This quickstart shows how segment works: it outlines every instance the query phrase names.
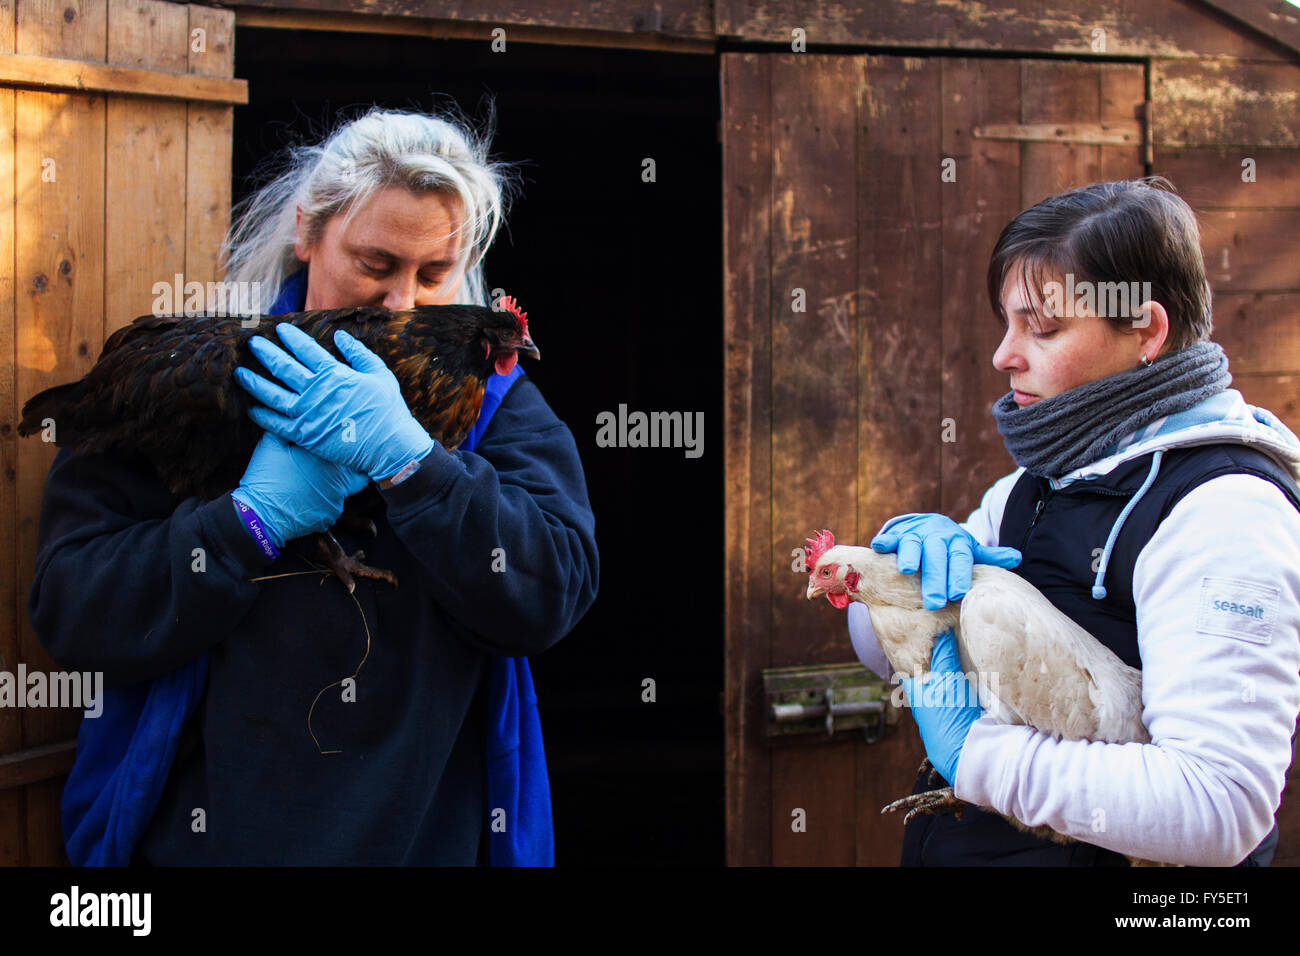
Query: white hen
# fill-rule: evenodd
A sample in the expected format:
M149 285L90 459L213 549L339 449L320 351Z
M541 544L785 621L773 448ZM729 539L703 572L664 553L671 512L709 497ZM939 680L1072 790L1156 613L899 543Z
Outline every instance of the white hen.
M1055 737L1119 743L1150 741L1142 721L1141 674L1058 609L1035 587L1011 571L981 563L974 566L971 587L964 598L933 612L923 607L919 575L899 573L896 554L881 554L864 547L836 546L829 530L808 541L808 600L824 594L838 609L855 600L867 605L875 634L893 670L912 677L929 673L934 638L952 629L964 672L978 676L980 701L988 715L1002 723L1026 725ZM930 810L959 803L948 788L899 800L886 809ZM1065 843L1072 838L1006 817L1021 829Z

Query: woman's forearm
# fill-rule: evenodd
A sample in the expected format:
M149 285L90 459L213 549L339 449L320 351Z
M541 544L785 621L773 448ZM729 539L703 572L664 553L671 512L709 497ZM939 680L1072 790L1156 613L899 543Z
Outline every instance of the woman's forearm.
M61 451L46 481L35 572L27 606L34 629L45 648L62 667L102 672L109 687L148 679L173 669L205 651L231 633L259 593L260 585L247 580L268 562L241 523L227 495L211 501L188 497L166 513L172 499L156 477L101 454L74 455Z

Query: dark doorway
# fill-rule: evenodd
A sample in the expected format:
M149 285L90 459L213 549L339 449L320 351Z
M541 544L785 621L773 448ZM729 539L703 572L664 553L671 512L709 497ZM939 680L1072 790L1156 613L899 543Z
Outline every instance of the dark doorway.
M549 764L559 865L721 865L724 859L722 674L723 642L722 265L718 61L712 56L509 43L507 53L492 53L488 42L241 27L236 34L236 75L249 81L250 103L234 112L234 199L244 196L254 166L289 143L309 141L368 106L445 111L452 102L478 126L492 97L498 114L493 156L512 162L525 160L523 191L486 261L486 285L504 287L525 308L545 360L526 369L579 444L595 514L601 564L600 597L578 627L556 647L532 661ZM597 447L597 415L630 410L704 413L703 455L687 459L683 449ZM656 182L642 181L644 159L654 159ZM643 701L645 680L654 680L655 701Z

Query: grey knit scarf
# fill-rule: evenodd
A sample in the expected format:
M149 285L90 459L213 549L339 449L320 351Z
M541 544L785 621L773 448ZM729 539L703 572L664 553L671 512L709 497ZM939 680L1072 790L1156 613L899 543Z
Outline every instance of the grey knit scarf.
M1180 412L1227 388L1231 382L1226 355L1217 343L1205 341L1154 359L1150 365L1137 367L1089 382L1021 408L1014 401L1010 391L995 402L991 410L1006 446L1017 465L1038 476L1059 477L1098 460L1122 438L1158 418Z

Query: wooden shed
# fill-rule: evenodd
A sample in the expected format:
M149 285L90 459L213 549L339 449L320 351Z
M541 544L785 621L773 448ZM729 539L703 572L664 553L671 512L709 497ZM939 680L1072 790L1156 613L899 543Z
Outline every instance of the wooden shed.
M732 864L896 864L902 826L878 809L908 786L923 750L905 712L871 743L861 733L772 735L768 693L788 672L853 661L842 619L806 600L791 555L813 528L832 527L842 542L865 542L891 514L932 510L964 518L986 487L1013 467L988 410L1008 384L989 362L1001 334L984 298L984 271L996 234L1017 212L1055 191L1097 180L1165 174L1199 214L1214 296L1215 335L1230 357L1235 387L1300 432L1300 140L1300 10L1283 0L1050 0L1025 9L1009 0L962 4L895 1L831 6L810 0L614 2L589 7L540 2L401 0L255 0L218 7L151 0L0 0L0 256L13 263L0 274L0 489L0 552L13 557L0 585L0 670L53 669L26 620L42 485L54 447L15 436L18 408L35 390L82 375L113 328L149 309L158 277L216 278L216 250L230 214L233 112L250 94L235 68L235 28L464 39L489 44L497 31L558 55L578 45L710 59L717 75L722 219L712 227L723 261L715 329L724 344L712 368L721 372L724 511L712 531L726 549L716 611L724 626L704 634L725 657L716 786L725 789L725 860ZM72 758L76 713L0 708L0 863L37 864L62 860L57 798ZM1277 864L1300 864L1300 804L1292 786L1284 796Z

